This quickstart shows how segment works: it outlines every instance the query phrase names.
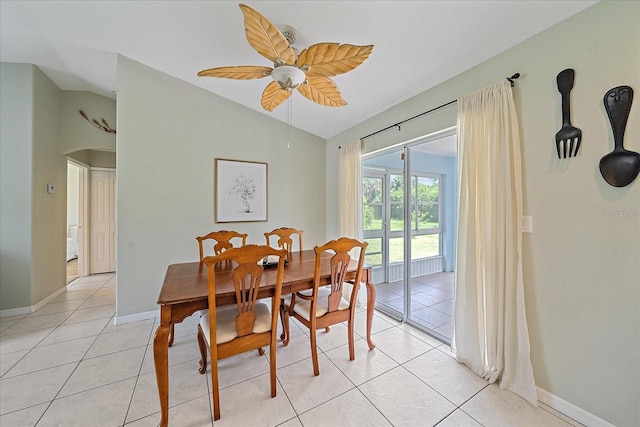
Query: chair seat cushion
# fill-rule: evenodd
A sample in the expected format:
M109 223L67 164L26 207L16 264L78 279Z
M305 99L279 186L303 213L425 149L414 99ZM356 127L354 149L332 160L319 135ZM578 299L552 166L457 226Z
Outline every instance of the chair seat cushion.
M288 307L291 303L291 294L286 294L288 295L283 295L281 298L282 302ZM312 289L301 291L296 293L302 294L307 296L311 296L312 292ZM299 300L301 299L297 298L296 301L296 305Z
M216 309L216 338L217 344L225 343L237 338L237 333L235 320L238 313L237 305L220 308ZM268 305L260 302L255 304L256 319L252 333L259 333L266 332L271 330L271 315ZM210 318L208 309L205 313L203 309L200 324L206 340L210 347Z
M328 312L328 297L331 293L330 287L321 287L318 291L318 302L316 308L316 318L322 316ZM308 301L301 298L296 298L294 307L294 311L309 321L310 319L310 309L311 301ZM339 304L338 310L349 310L349 302L343 297L342 297ZM292 298L288 295L284 298L286 306L289 306ZM310 295L312 291L305 291L301 294Z

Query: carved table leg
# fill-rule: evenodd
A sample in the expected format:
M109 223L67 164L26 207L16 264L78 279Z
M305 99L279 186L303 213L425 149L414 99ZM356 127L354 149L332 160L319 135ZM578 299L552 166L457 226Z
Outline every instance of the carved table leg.
M160 427L166 427L168 424L168 408L169 392L168 363L168 338L170 329L169 325L162 325L157 328L154 340L154 360L156 375L161 411L161 416Z
M367 342L370 349L373 350L375 346L371 339L371 329L373 321L374 310L375 308L376 294L375 285L372 281L371 274L371 270L366 270L367 274L365 275L366 279L367 297Z

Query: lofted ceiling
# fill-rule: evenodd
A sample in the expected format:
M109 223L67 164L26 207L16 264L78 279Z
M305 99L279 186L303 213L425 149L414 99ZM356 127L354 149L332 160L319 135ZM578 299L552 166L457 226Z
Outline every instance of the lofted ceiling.
M299 34L296 46L303 48L318 42L334 42L375 46L373 53L365 63L351 72L333 77L348 105L336 108L319 106L295 92L291 98L293 126L327 139L373 116L474 66L596 3L582 0L438 1L316 1L249 1L245 2L278 27L287 25L295 28ZM122 55L284 122L288 120L286 101L272 112L263 111L260 102L261 94L271 77L247 81L197 77L197 72L206 68L235 65L273 66L247 43L244 31L244 19L237 1L99 1L18 1L0 0L0 61L35 64L63 90L89 91L115 99L117 88L117 54Z

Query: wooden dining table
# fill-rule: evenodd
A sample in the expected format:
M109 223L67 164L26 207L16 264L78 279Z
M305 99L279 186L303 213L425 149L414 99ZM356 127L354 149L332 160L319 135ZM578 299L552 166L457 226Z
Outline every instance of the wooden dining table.
M208 278L207 267L201 262L190 262L169 265L157 302L160 306L160 324L156 331L154 339L154 360L161 411L161 426L168 426L169 392L168 359L169 337L171 326L182 321L197 311L208 309ZM284 268L282 296L313 287L315 256L314 249L291 253ZM234 287L231 279L231 265L217 264L216 269L216 306L236 304ZM366 338L370 350L375 348L370 336L375 304L375 287L372 281L371 266L364 265L361 280L366 285L367 295L367 307ZM261 281L259 298L268 298L274 296L277 268L265 268ZM321 262L321 285L329 282L329 255L325 254L327 262ZM354 276L357 268L357 262L352 260L348 271Z

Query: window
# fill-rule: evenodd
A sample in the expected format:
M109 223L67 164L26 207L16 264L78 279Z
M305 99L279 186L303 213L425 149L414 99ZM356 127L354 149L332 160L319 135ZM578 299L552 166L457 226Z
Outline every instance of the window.
M384 232L383 228L384 210L383 198L384 192L384 176L369 176L363 176L362 188L363 200L362 213L363 211L363 225L364 239L368 244L365 257L365 262L374 267L380 267L383 262L383 238Z
M404 232L404 175L392 174L390 176L390 186L389 190L390 198L389 202L390 206L390 232Z
M412 259L416 259L440 255L441 225L440 221L441 215L440 207L441 191L441 178L439 175L424 174L420 175L412 175L411 180L411 224L412 236L411 249Z
M404 217L405 213L404 192L404 174L386 171L382 172L367 171L363 176L362 184L363 202L363 225L364 239L369 243L364 261L375 267L383 267L387 264L391 265L403 262L404 244ZM413 260L441 255L441 175L421 173L417 173L411 176L411 199L407 206L411 213L411 256Z
M362 189L363 197L363 231L378 230L382 230L383 206L383 177L364 176L363 179Z

